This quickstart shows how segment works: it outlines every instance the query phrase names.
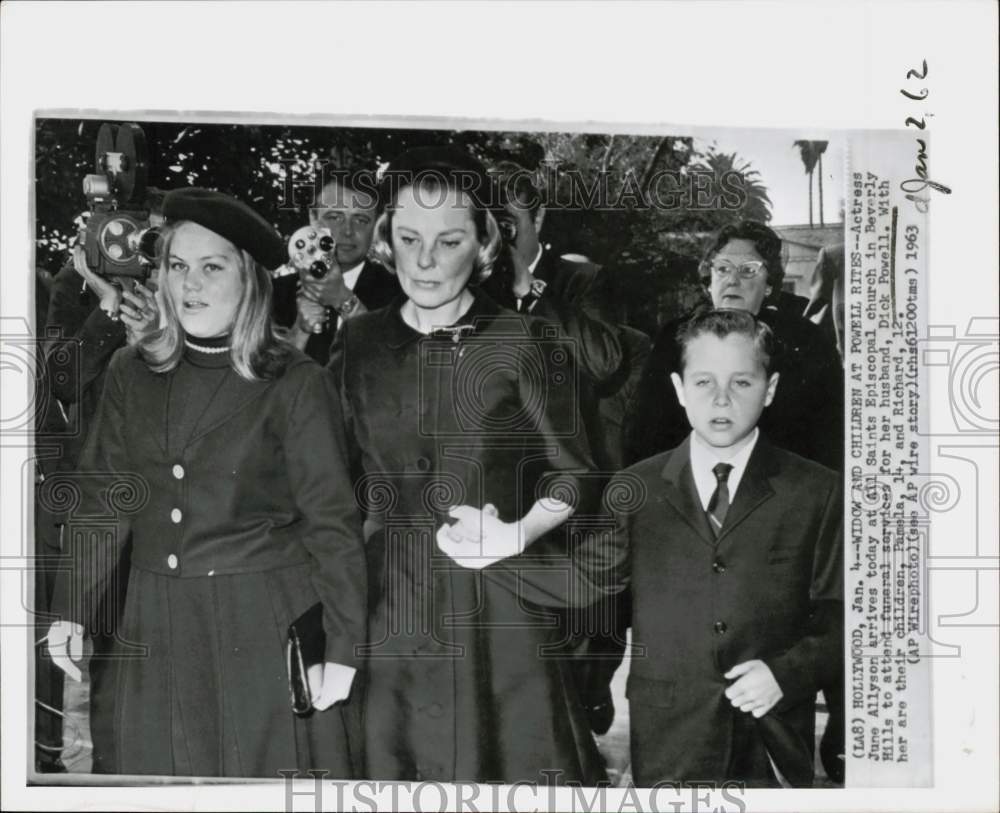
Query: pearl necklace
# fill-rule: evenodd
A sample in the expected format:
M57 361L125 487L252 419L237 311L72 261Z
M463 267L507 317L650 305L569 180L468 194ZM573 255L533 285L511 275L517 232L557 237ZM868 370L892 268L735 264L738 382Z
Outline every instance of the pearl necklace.
M196 344L185 338L184 342L186 347L188 348L202 353L215 355L228 352L231 349L227 346L215 347L209 347Z

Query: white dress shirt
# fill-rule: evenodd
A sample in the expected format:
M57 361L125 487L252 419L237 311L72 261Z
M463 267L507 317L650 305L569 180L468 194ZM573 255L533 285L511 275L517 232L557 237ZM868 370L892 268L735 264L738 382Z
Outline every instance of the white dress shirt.
M730 498L730 506L734 502L737 491L748 462L759 436L759 429L755 427L746 445L732 458L725 460L719 457L716 449L700 439L696 432L692 432L690 442L690 454L692 470L697 490L703 509L707 512L709 502L717 487L717 479L712 469L719 463L725 463L732 466L727 482Z
M542 256L544 250L543 246L539 245L538 251L533 261L528 266L529 273L533 279L534 277L534 271L538 264ZM516 297L516 307L518 311L520 311L523 297Z

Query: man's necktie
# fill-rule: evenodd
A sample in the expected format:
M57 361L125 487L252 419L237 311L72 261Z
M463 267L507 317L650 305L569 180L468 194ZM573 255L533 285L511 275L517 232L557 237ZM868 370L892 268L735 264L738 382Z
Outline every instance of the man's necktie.
M728 479L733 466L725 463L718 463L712 470L717 480L717 484L708 504L707 513L714 533L717 538L720 533L730 506L730 496L728 484Z

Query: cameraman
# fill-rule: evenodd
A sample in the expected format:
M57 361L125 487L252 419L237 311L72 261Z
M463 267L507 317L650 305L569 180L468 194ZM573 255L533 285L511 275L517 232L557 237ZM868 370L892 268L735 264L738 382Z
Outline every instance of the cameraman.
M46 424L54 428L47 437L58 437L56 455L39 462L39 483L52 474L75 471L103 389L104 374L113 353L122 345L135 343L142 336L157 329L160 318L153 280L135 284L134 290L124 290L87 266L84 248L79 243L72 249L70 261L53 277L45 328L45 374L50 386L50 403L46 405ZM99 656L90 661L90 723L93 746L93 772L100 773L114 772L111 732L113 717L110 661ZM37 538L58 553L67 516L52 513L41 500L36 513ZM124 602L125 573L121 573L106 597L118 618ZM147 191L151 226L162 225L162 192L151 188ZM37 593L38 611L47 612L55 574L45 572L46 591ZM114 633L93 638L94 651L97 656L110 654ZM57 671L47 660L39 664L40 670Z
M321 364L327 363L333 338L343 320L387 305L402 292L396 276L368 256L379 208L373 173L360 171L339 173L322 187L319 204L310 209L310 223L313 227L329 229L336 243L334 267L320 280L305 272L278 277L273 280L275 322L288 328L291 342Z
M624 360L618 330L603 314L608 298L601 267L584 258L572 259L568 256L558 256L541 245L539 230L545 214L542 197L527 170L511 162L502 162L490 173L501 183L508 216L514 227L513 241L508 240L503 273L495 274L485 285L486 292L500 304L514 310L559 323L574 341L579 362L594 385L599 386L618 375Z

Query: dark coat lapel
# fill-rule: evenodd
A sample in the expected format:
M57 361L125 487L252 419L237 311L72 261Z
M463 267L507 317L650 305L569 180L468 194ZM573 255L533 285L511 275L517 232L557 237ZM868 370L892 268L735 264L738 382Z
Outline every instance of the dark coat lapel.
M200 418L194 431L185 443L185 448L229 420L270 389L271 381L248 381L232 372L224 382L204 413ZM144 434L155 439L161 451L166 456L169 452L167 443L169 391L170 382L172 377L170 373L150 373L135 384L141 388L142 415L136 417L149 428ZM303 361L294 363L307 363Z
M762 433L758 439L739 484L737 492L719 536L720 542L742 522L752 512L775 494L768 479L778 471L776 458L772 447Z
M273 383L272 381L248 381L234 372L231 372L199 420L191 436L185 444L186 448L232 418L269 390Z
M353 291L365 305L366 308L373 309L381 307L374 302L378 297L378 287L376 275L380 269L369 260L364 263L364 264L356 282Z
M665 465L661 475L666 485L665 496L682 517L689 523L703 541L713 546L717 543L697 493L690 462L690 435L683 443L672 451Z
M132 379L139 390L137 402L144 404L140 415L135 416L138 423L143 424L148 428L142 434L155 440L163 454L167 454L167 428L168 390L171 373L155 373L149 370L139 356L138 362L142 367L146 374Z

